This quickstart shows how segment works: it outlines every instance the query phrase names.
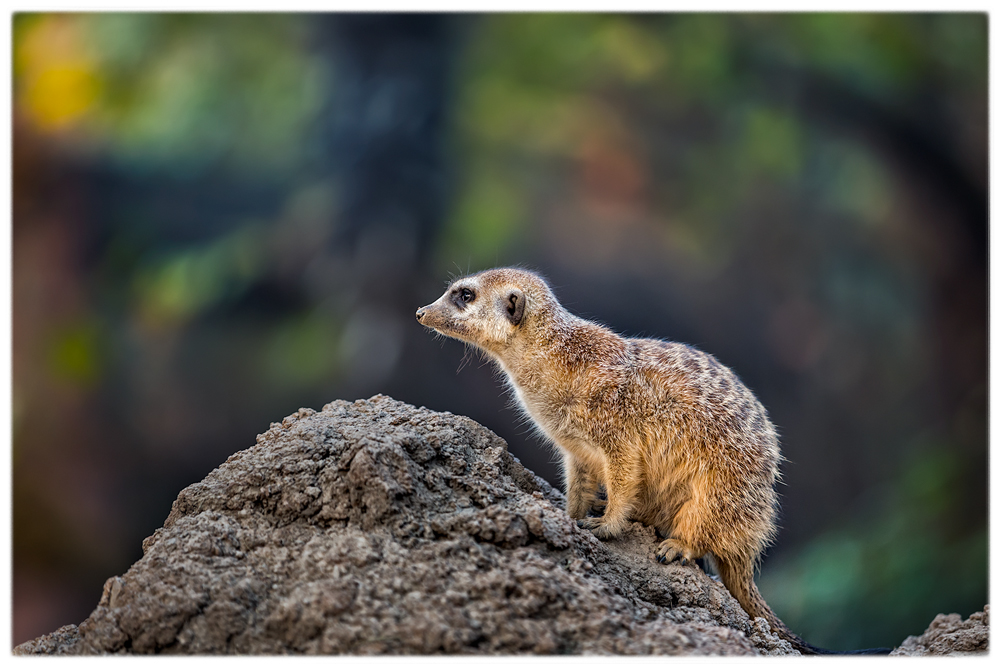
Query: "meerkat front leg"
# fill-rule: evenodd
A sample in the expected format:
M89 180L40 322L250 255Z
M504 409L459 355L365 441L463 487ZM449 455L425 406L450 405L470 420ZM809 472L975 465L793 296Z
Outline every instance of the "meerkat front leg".
M618 537L624 530L628 524L639 485L641 481L638 462L627 446L606 449L606 460L604 480L607 497L607 503L604 515L600 517L587 517L577 521L580 527L592 530L598 538L605 539Z
M591 509L599 504L597 494L599 482L596 476L579 458L575 457L567 451L564 451L564 466L566 482L567 512L571 518L578 519L585 518Z

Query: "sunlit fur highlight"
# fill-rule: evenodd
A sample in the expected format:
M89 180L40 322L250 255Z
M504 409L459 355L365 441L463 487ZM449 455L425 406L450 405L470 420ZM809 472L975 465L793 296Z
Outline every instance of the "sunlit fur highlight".
M417 311L421 323L445 335L475 345L496 362L521 407L541 433L551 440L562 454L568 513L601 538L618 537L632 519L655 527L668 538L659 544L656 554L667 561L710 557L725 585L751 617L763 616L782 637L804 653L813 648L788 630L764 602L753 580L754 567L776 533L778 465L780 458L777 435L762 405L731 370L711 356L687 345L659 340L623 338L604 326L580 318L563 309L542 276L524 269L500 268L455 279L439 300ZM523 319L515 325L508 315L509 296L517 292L526 298ZM602 517L588 517L589 511L602 505L597 492L604 487L607 499ZM454 296L464 288L476 294L472 303L457 305Z

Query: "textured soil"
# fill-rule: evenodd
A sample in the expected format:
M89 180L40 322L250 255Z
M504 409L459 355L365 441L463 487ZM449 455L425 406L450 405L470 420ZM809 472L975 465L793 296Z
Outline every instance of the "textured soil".
M511 457L503 440L469 418L430 411L378 396L366 401L330 403L319 412L303 408L258 437L256 446L235 454L203 480L181 491L164 525L143 542L144 556L122 575L108 580L98 606L86 620L16 647L14 654L519 654L639 654L712 655L795 654L789 644L772 634L763 618L751 621L722 585L695 566L660 565L652 558L657 539L652 529L635 524L621 540L601 542L565 515L563 495ZM956 616L939 616L922 638L910 638L897 652L985 651L987 614L963 622Z
M917 637L911 636L906 639L899 648L893 651L892 655L916 656L923 655L965 655L982 654L988 652L989 622L989 604L980 612L972 613L968 619L963 621L959 614L937 615L925 633Z

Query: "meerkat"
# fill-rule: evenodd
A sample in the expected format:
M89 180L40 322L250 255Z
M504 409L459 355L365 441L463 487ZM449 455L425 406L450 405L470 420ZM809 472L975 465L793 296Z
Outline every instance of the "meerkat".
M802 653L820 652L785 627L762 598L752 576L762 553L775 537L778 502L774 487L780 477L778 437L764 407L732 371L710 355L684 344L653 339L624 338L606 327L575 316L562 307L543 277L526 270L503 267L456 279L438 300L415 311L417 320L426 327L479 348L492 358L503 372L519 405L562 455L568 514L601 539L616 538L634 520L655 527L665 538L656 549L657 561L687 564L709 556L722 582L751 618L764 617L774 631ZM589 515L603 505L603 516ZM597 494L604 487L606 503Z

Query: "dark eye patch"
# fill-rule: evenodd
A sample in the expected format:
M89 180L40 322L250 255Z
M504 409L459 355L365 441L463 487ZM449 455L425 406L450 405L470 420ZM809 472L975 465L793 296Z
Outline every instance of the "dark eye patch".
M451 293L451 298L458 308L464 308L469 303L475 300L476 296L475 291L467 287L453 289Z

